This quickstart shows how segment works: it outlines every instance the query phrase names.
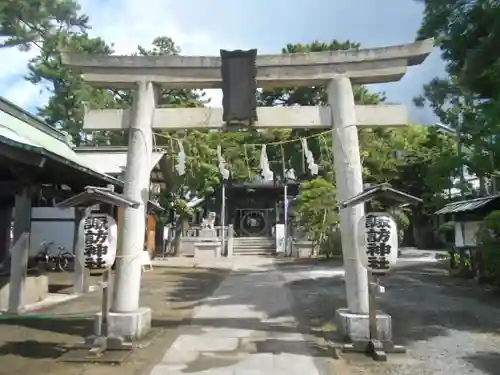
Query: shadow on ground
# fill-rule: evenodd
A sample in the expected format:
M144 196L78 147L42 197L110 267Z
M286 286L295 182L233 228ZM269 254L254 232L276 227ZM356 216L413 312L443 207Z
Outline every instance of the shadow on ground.
M101 292L89 293L70 301L21 316L0 316L0 375L12 375L16 372L35 374L50 373L56 375L116 375L149 373L152 366L160 360L166 349L177 336L176 329L188 319L199 300L210 295L227 274L225 270L191 269L174 269L162 267L143 274L141 297L141 306L150 307L153 312L152 333L137 343L137 347L127 362L118 367L98 366L61 363L54 361L73 345L82 341L85 336L92 334L93 316L101 308ZM170 297L175 293L175 299Z
M463 358L468 361L474 365L478 369L479 369L485 373L492 375L498 374L500 366L500 353L496 352L479 352L475 354Z
M452 278L448 275L446 267L443 263L419 263L396 269L389 275L381 278L381 284L386 287L386 292L378 301L379 308L389 313L393 318L393 330L396 339L405 344L418 340L423 340L442 334L445 330L450 329L479 332L498 332L500 320L500 294L483 285L477 285L474 281ZM297 279L286 284L294 293L296 303L307 318L309 328L313 330L332 323L333 314L335 310L346 305L344 280L342 276ZM308 272L308 266L293 266L293 272ZM283 272L289 272L284 268Z
M491 353L480 352L482 346L475 349L475 340L482 340L481 345L487 345L492 336L500 340L500 294L484 285L478 285L475 281L452 278L447 274L446 261L438 262L405 263L380 281L386 288L386 294L379 299L379 308L392 315L394 342L410 347L417 343L430 343L428 351L414 361L432 361L440 355L439 363L432 364L434 369L442 365L447 355L461 358L479 370L487 373L486 368L497 362L498 357L493 349ZM294 264L278 264L278 268L286 280L285 285L292 292L294 304L294 314L299 326L290 326L286 324L263 322L256 319L195 319L191 321L194 331L196 326L260 330L269 332L284 333L300 332L315 339L309 341L312 355L320 357L327 356L336 358L332 346L338 349L340 342L333 319L335 310L346 306L344 279L340 271L336 276L332 271L342 266L338 261L298 262ZM260 301L247 294L222 296L204 302L209 306L227 306L253 303L253 310L265 313L269 318L282 316L283 312L277 310L265 298ZM283 284L265 278L272 267L261 266L259 270L234 273L252 284L251 291L256 295L267 292L271 295L276 295L272 288L283 288ZM258 344L257 351L269 351L278 350L295 353L299 343L266 341ZM184 297L174 292L170 297L174 300ZM449 350L448 345L455 345L458 349Z
M201 268L156 268L154 272L144 275L140 305L153 308L153 324L156 330L167 332L162 345L155 345L156 357L144 354L144 363L140 374L156 362L175 338L179 327L193 334L201 333L201 327L228 328L258 330L277 333L276 337L254 342L251 350L256 352L304 354L301 338L282 340L278 334L304 333L312 356L336 358L335 348L339 340L333 320L335 310L346 306L344 281L341 272L337 274L330 272L342 267L339 261L305 262L290 264L278 262L278 272L268 272L276 266L261 266L259 270L235 272L234 276L251 286L245 293L236 293L203 300L206 306L233 306L253 304L251 308L266 315L266 320L245 318L231 319L191 319L193 309L200 305L202 299L211 295L222 279L227 275L227 271ZM382 280L387 292L379 301L380 308L392 315L394 342L408 346L421 342L430 342L455 332L469 334L464 340L476 339L474 334L497 335L500 325L500 297L498 293L472 281L450 278L444 264L431 262L410 265L396 269ZM65 344L72 344L90 332L92 323L89 317L98 310L100 299L97 292L42 312L59 315L41 319L19 318L0 319L0 375L13 374L14 370L40 374L49 370L55 374L73 375L67 366L53 364L53 358L59 356ZM457 355L476 369L488 374L495 374L500 366L500 356L492 346L491 351L481 349ZM279 319L289 313L273 303L271 297L288 290L293 297L295 321L292 325ZM134 374L133 366L137 365L138 357L134 357L129 371L121 365L116 375ZM22 364L19 358L33 358L29 365ZM436 356L435 346L430 346L428 357ZM108 371L102 375L115 375ZM68 314L82 314L77 317Z

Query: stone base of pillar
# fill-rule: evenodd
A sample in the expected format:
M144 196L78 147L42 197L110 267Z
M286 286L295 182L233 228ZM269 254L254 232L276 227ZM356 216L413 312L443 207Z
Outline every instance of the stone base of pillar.
M151 329L152 313L150 308L141 307L137 311L126 313L118 313L110 312L108 318L108 332L110 336L118 337L122 337L126 340L134 340L142 338ZM95 318L94 325L94 334L99 335L101 331L102 314L98 313Z
M337 331L343 339L349 342L366 341L370 339L369 328L369 314L351 314L347 308L337 309L335 315L335 323L337 327ZM380 311L376 315L378 340L392 342L392 329L391 316Z

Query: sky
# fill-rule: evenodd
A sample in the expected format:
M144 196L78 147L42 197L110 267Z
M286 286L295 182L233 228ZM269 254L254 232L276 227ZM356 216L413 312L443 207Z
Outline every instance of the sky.
M218 55L220 49L246 49L257 48L259 53L279 53L282 47L289 43L308 43L314 41L348 40L359 43L365 48L402 44L414 41L422 16L423 4L414 0L378 0L375 5L374 0L311 0L305 1L269 0L80 0L82 11L90 17L91 35L101 37L114 45L115 54L128 54L137 50L137 45L148 47L156 36L169 36L179 45L184 55ZM444 64L441 60L439 51L434 51L422 65L410 68L404 78L399 82L368 86L371 91L384 91L389 102L400 103L408 105L411 121L420 124L431 124L438 121L429 109L416 109L411 99L421 93L422 86L436 76L444 76ZM1 68L0 73L0 95L31 112L36 113L36 108L45 103L49 95L42 87L33 85L25 80L27 62L38 51L21 52L16 49L2 49L0 53ZM207 90L213 107L221 107L221 90Z

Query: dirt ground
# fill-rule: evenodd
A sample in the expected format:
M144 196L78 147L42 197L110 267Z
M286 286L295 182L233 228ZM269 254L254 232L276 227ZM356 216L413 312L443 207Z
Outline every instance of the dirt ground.
M49 286L49 293L68 294L73 293L74 273L72 272L48 272ZM88 285L97 285L101 279L101 276L97 275L88 275Z
M340 277L305 277L298 274L319 270L327 271L341 267L339 262L317 263L297 265L282 265L282 270L289 280L287 287L292 291L302 331L315 337L318 352L333 348L332 372L336 374L398 375L423 375L432 374L455 375L460 374L483 375L499 375L500 361L500 293L474 281L452 278L448 274L445 263L418 264L397 268L382 280L387 292L379 299L379 307L392 316L394 342L407 348L407 354L389 354L387 363L378 363L361 354L342 354L342 343L337 334L333 318L335 309L346 306L344 280Z
M0 317L0 375L26 374L35 375L49 374L56 375L136 375L148 374L153 365L157 363L177 336L176 328L188 321L194 308L200 300L210 295L224 278L228 271L222 270L195 268L180 268L162 267L143 274L141 305L149 307L153 310L153 328L146 338L135 344L136 348L123 364L115 366L100 364L84 364L62 363L56 361L67 349L92 332L92 315L99 310L101 301L99 292L90 293L71 301L21 317ZM60 285L66 285L68 275L60 274L52 277L51 284L56 285L59 277ZM66 288L59 288L63 293Z

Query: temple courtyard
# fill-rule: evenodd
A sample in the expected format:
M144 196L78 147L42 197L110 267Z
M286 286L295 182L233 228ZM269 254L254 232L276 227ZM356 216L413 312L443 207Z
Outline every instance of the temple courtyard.
M121 365L83 364L60 363L56 361L69 347L91 332L91 315L100 309L100 293L93 292L73 300L21 317L0 317L0 375L10 375L16 373L68 375L96 375L259 374L371 374L425 375L430 374L460 374L489 375L496 374L500 365L500 295L486 286L448 276L445 262L437 260L434 252L403 251L397 267L382 282L387 292L378 300L382 309L392 315L394 342L407 346L407 354L390 354L386 363L375 362L362 354L346 354L342 352L333 320L335 309L346 306L342 265L339 261L293 260L251 256L216 260L196 260L188 258L173 258L155 263L154 270L143 274L141 305L151 307L153 311L153 329L145 338L136 343L133 353Z

